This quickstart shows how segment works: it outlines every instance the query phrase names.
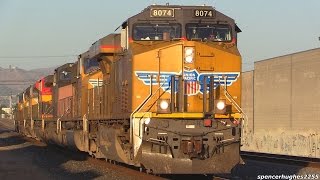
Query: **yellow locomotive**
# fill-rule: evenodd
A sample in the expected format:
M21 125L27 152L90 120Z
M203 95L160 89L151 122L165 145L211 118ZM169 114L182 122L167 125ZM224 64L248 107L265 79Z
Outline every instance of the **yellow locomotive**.
M148 7L138 14L128 19L120 25L120 33L110 34L94 43L88 51L80 55L77 62L59 67L55 72L52 90L53 98L54 120L43 119L44 126L43 131L39 138L62 145L69 146L87 152L96 157L133 165L157 174L204 174L229 173L234 166L240 163L240 148L242 111L240 106L241 88L240 74L241 70L241 57L237 47L237 33L241 32L233 20L209 6L195 6L153 5ZM18 121L26 121L26 117L19 116Z

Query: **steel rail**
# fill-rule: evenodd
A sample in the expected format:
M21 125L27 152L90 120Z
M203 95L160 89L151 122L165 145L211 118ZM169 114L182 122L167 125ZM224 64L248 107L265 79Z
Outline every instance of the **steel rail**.
M272 154L255 152L241 151L240 156L246 160L254 160L282 164L292 165L306 167L310 167L320 169L320 159L318 158L303 157L295 156L284 155L276 154Z

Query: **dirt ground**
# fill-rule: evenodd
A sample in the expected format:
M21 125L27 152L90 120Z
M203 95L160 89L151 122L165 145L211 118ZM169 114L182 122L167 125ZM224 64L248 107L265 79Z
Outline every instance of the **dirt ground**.
M29 138L23 137L13 131L13 124L11 120L0 119L0 180L23 179L32 179L34 180L39 179L43 180L48 179L107 179L114 180L143 179L163 179L158 177L145 174L129 168L113 165L101 160L97 160L90 158L87 154L68 150L52 145L48 145Z

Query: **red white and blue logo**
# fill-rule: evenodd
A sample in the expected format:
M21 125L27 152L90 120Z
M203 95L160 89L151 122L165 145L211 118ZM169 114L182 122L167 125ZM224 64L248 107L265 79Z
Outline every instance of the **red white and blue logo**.
M200 85L198 80L199 74L196 70L191 70L193 71L184 71L184 78L183 76L185 83L185 93L189 96L198 94L200 89Z
M240 73L238 72L222 72L202 73L198 73L198 71L194 69L195 70L184 70L183 78L185 82L185 93L189 96L195 95L199 93L203 94L204 90L204 78L205 76L209 77L206 80L208 90L211 79L215 80L214 81L214 89L219 85L225 86L224 85L230 86L239 79ZM160 84L161 88L165 91L171 92L171 77L181 75L181 73L171 72L160 72L160 76L158 79L159 72L153 71L135 71L135 75L137 76L139 80L143 82L145 85L150 86L151 82L151 75L152 77L152 85L158 85ZM175 83L178 84L177 78ZM177 85L175 92L177 92ZM159 78L159 83L158 81Z

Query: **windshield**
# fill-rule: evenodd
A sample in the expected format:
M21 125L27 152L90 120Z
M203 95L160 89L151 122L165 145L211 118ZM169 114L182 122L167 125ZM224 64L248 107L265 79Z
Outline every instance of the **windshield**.
M66 71L64 70L60 72L60 75L59 80L67 81L71 80L71 72L70 71Z
M100 69L98 60L96 59L87 59L86 61L85 59L84 68L85 74L88 74L89 73Z
M155 41L160 40L158 41L165 40L170 40L174 38L181 38L181 25L179 24L151 24L143 23L141 24L137 24L134 26L133 35L133 39L136 40L148 40Z
M212 41L231 41L231 31L230 26L226 25L208 24L187 24L186 27L187 39L190 40Z

